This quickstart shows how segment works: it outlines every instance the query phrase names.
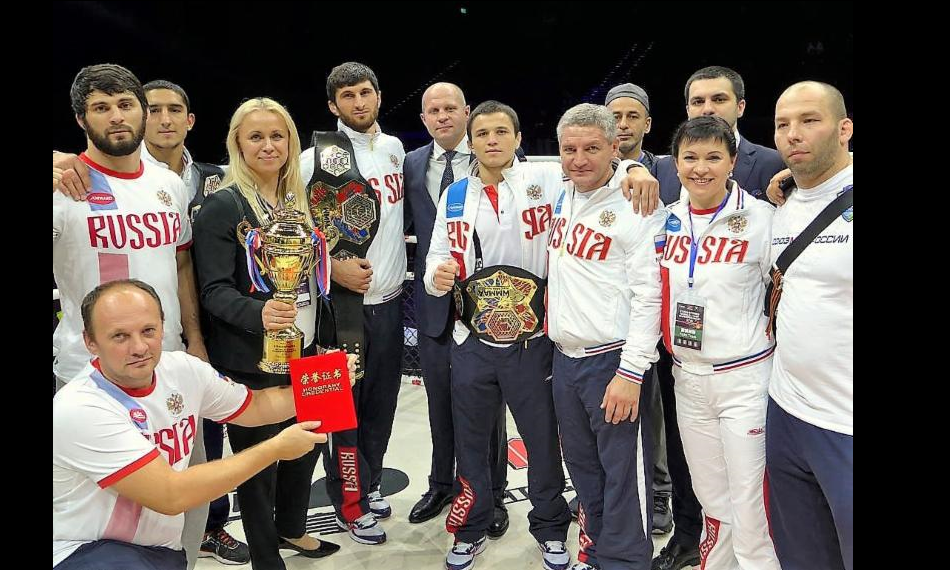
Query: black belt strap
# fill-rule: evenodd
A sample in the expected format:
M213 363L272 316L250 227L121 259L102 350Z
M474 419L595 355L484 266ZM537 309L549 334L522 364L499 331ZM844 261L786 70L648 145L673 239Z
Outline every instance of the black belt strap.
M331 257L338 260L365 258L373 239L378 231L380 219L380 205L375 191L359 171L351 141L344 132L313 132L314 164L313 176L307 185L311 211L315 223L327 237ZM357 378L362 378L365 364L364 349L365 345L363 301L365 296L332 282L330 307L322 306L318 312L317 341L323 346L335 346L358 356Z
M771 281L767 286L765 298L765 313L769 318L766 333L769 338L773 338L775 334L775 321L779 302L781 298L784 275L793 261L798 258L807 246L811 244L820 233L829 226L832 221L853 205L853 185L848 185L838 197L826 206L821 212L792 242L780 255L770 270Z

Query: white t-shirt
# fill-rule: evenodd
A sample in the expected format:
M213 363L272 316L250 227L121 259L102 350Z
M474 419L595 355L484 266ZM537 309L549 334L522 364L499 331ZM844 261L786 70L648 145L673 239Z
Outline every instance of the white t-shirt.
M183 148L183 157L182 155L183 168L180 177L185 185L188 193L187 197L190 204L197 192L196 181L196 172L194 166L194 162L190 153L187 148ZM155 165L161 168L171 170L170 166L154 157L149 151L144 141L141 145L141 158L143 162L147 162Z
M483 267L506 265L519 267L522 263L522 254L521 234L522 230L521 210L517 209L513 187L503 181L492 186L497 196L497 212L490 199L481 199L478 204L479 209L475 225L475 231L478 235L483 255ZM488 186L483 186L481 191L488 197Z
M100 539L113 539L141 545L179 549L184 517L160 514L120 496L109 487L161 455L178 472L188 467L199 423L203 417L226 422L243 412L251 402L251 391L221 376L208 364L182 352L164 352L156 368L152 386L139 390L122 390L104 378L98 370L98 360L87 363L79 376L58 392L53 401L53 567L83 544ZM118 399L105 390L114 391Z
M63 316L53 336L54 359L53 372L61 381L68 382L79 373L91 357L82 340L81 302L85 295L100 284L120 279L135 278L146 282L157 290L165 314L163 348L167 350L183 350L176 255L177 251L189 248L192 238L191 225L187 214L188 192L180 178L171 171L141 161L139 172L128 174L111 171L93 162L84 154L79 157L89 166L92 188L85 201L77 202L57 192L53 196L53 264L54 278L60 291Z
M818 427L853 436L853 348L854 336L853 313L853 209L834 219L789 267L784 279L782 297L778 307L776 339L777 343L769 392L770 396L789 414ZM812 189L794 191L784 206L777 209L773 222L771 256L773 263L795 237L846 187L853 184L853 166L849 166L824 183Z

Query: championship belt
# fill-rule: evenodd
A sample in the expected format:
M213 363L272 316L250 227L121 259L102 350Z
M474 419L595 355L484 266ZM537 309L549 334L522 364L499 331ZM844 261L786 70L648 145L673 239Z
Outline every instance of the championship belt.
M464 280L456 283L453 292L457 310L464 325L480 340L497 343L514 343L528 340L542 329L545 314L544 303L546 280L520 268L506 265L493 265L479 270Z
M312 144L314 151L314 173L307 185L311 213L315 224L325 235L331 258L339 260L365 257L379 226L380 218L380 204L375 191L359 172L351 141L343 132L313 132ZM334 319L332 327L323 318L317 325L317 340L321 346L337 346L343 350L357 355L357 379L363 376L365 361L363 357L364 336L363 296L332 282L330 296Z

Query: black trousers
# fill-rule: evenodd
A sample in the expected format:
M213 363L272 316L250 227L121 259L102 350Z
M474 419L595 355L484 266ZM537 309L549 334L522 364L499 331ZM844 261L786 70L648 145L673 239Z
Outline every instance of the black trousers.
M565 484L551 384L552 342L545 337L504 347L489 346L470 336L463 344L452 348L452 400L459 482L462 488L455 500L446 522L447 529L463 542L473 542L485 535L494 515L489 454L492 428L498 420L499 407L502 401L507 402L528 452L528 493L532 508L528 515L530 533L539 542L554 540L565 541L571 515L562 494Z
M368 512L367 494L379 488L383 467L383 461L391 436L401 379L403 345L404 341L402 299L398 297L385 303L364 306L365 358L364 376L353 388L354 402L359 426L353 430L330 434L330 452L324 455L324 466L327 473L327 492L339 517L350 523Z
M553 370L553 392L565 461L582 506L578 519L581 530L579 561L607 570L649 567L653 549L650 532L652 509L652 465L645 459L649 452L649 438L644 436L649 398L646 390L642 391L638 419L633 422L626 420L614 425L605 421L605 412L600 407L607 387L613 379L620 364L620 349L586 358L571 358L555 351Z
M236 488L253 570L284 570L285 566L278 552L279 537L296 538L304 536L313 473L320 450L319 446L296 460L275 462ZM281 423L254 427L244 427L233 424L228 427L229 439L232 450L237 453L269 439L296 422L296 417ZM232 379L255 389L289 384L289 376L262 373L252 374L236 371L220 370Z
M184 550L174 550L163 547L149 547L108 539L102 539L84 544L54 568L58 570L125 570L133 568L140 570L185 570L187 566L186 556Z

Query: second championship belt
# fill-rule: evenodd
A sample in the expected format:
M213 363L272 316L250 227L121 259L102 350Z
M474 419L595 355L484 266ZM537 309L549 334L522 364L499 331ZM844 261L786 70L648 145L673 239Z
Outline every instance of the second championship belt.
M504 265L496 265L479 270L465 280L456 283L454 293L457 311L463 323L477 338L490 342L506 344L526 341L543 329L545 280L521 268Z
M456 281L453 292L458 317L474 336L485 341L504 344L526 341L542 330L545 314L544 304L546 280L524 269L508 265L498 265L483 267L483 256L480 237L474 230L472 240L475 253L475 272L464 280Z
M331 258L341 261L354 258L365 258L379 226L380 218L380 203L375 191L358 170L352 143L343 132L313 132L312 145L314 149L314 173L307 185L311 212L315 225L324 233ZM354 292L334 282L331 286L331 303L335 320L332 332L318 324L317 341L323 346L333 345L358 356L356 378L363 377L365 364L364 351L364 331L363 294Z

